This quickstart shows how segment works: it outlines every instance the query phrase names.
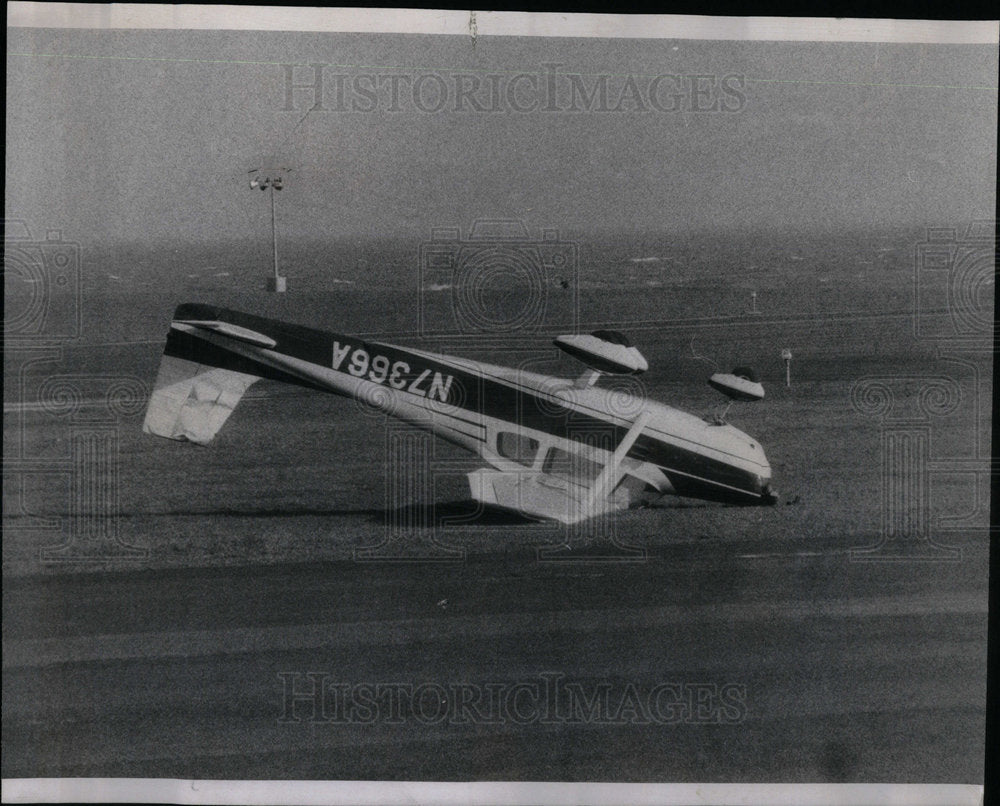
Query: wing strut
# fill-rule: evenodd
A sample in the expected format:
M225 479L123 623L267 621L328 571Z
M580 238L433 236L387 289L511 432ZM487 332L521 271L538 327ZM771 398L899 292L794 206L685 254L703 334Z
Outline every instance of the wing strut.
M621 478L620 465L650 418L650 413L644 409L637 417L624 437L615 450L611 458L595 481L591 489L586 505L588 510L593 510L602 499L606 498L617 485Z

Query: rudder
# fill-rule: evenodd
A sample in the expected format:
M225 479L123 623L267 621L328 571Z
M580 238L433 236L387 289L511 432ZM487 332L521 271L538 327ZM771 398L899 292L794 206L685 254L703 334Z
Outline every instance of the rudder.
M162 357L153 392L150 398L143 426L143 432L175 440L185 440L204 445L215 437L249 387L261 378L254 375L205 365L165 353Z

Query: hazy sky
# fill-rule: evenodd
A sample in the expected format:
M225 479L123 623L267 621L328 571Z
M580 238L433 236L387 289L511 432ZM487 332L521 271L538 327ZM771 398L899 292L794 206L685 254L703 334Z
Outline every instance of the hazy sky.
M475 217L511 217L568 231L778 226L823 228L875 224L956 224L993 215L996 175L997 47L983 46L621 40L165 31L8 30L6 217L25 219L35 232L57 227L79 242L145 238L222 239L257 237L268 228L267 195L249 189L247 171L269 154L294 168L277 200L283 234L329 238L364 235L424 236L434 226L467 226ZM297 84L315 78L313 63L321 63L324 109L305 113L315 100L313 90L294 90L289 111L285 65L292 63ZM555 97L545 95L549 79L556 85ZM694 97L692 80L708 94ZM690 111L718 104L720 111Z

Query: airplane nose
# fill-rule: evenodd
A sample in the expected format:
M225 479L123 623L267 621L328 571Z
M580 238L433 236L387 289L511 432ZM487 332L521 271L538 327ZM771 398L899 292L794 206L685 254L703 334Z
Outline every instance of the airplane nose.
M757 442L751 442L751 446L756 454L755 459L763 468L764 470L760 477L761 485L761 491L760 504L766 506L772 506L776 504L778 500L778 495L771 485L771 468L763 449Z

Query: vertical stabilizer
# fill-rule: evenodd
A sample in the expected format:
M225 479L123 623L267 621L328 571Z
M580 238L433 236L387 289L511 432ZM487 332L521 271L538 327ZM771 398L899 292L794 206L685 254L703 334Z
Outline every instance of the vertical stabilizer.
M186 359L164 354L147 410L143 428L144 432L167 438L205 444L212 440L226 421L246 391L259 377L231 370L210 367Z

